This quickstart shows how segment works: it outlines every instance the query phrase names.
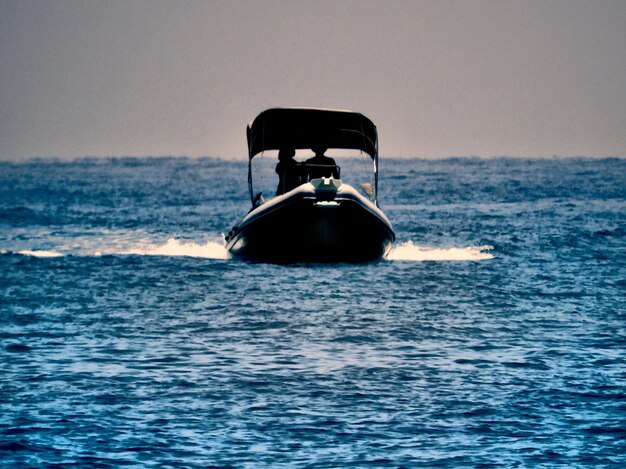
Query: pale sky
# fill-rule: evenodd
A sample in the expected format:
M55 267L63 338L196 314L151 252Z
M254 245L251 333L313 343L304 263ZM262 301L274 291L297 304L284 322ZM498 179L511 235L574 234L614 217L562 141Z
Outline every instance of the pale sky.
M186 155L244 159L246 155L245 125L268 107L316 107L350 109L364 113L378 125L381 155L402 157L491 156L626 156L626 0L539 0L287 1L41 0L0 0L0 160L19 160L35 157Z

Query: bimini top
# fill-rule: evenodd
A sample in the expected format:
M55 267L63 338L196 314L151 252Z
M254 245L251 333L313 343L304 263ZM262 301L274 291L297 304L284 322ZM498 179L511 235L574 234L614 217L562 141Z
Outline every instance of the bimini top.
M347 111L300 108L273 108L262 112L247 128L247 135L250 160L259 153L266 150L278 150L285 147L290 147L294 149L307 149L321 145L330 148L360 150L377 159L377 132L376 127L371 120L359 113Z

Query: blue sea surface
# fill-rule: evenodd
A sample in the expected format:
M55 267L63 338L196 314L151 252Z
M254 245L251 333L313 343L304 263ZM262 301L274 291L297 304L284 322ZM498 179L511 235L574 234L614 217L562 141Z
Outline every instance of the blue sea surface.
M272 265L225 258L222 236L249 210L246 163L207 158L90 158L67 162L47 160L0 164L0 466L5 467L468 467L626 467L626 158L381 160L380 205L396 228L397 244L388 259L362 265Z

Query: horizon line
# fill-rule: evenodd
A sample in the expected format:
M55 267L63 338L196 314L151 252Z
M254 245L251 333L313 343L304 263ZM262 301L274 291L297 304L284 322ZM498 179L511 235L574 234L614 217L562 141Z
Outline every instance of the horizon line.
M35 156L23 158L0 158L0 163L23 163L47 161L54 162L69 162L85 160L144 159L188 159L193 160L212 159L229 162L248 162L248 156L238 157L227 157L212 155L200 155L196 156L180 155L164 155L105 155L59 156L55 155L43 156ZM519 155L492 155L488 156L480 155L425 156L421 155L409 156L379 155L379 159L392 160L428 160L432 161L443 160L468 159L479 160L510 159L543 160L574 159L626 159L626 155L564 155L554 154L552 155L527 156Z

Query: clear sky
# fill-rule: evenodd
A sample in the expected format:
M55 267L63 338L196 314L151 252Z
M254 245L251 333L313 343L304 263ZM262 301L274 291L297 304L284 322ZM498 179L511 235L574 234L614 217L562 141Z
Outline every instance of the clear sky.
M381 155L409 157L482 156L626 156L626 0L487 0L285 1L41 0L0 0L0 159L18 160L36 156L75 157L89 155L177 155L246 158L245 125L264 109L278 105L351 109L364 113L378 125Z

